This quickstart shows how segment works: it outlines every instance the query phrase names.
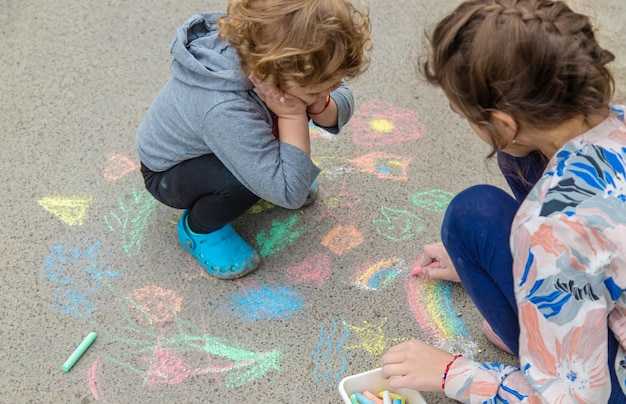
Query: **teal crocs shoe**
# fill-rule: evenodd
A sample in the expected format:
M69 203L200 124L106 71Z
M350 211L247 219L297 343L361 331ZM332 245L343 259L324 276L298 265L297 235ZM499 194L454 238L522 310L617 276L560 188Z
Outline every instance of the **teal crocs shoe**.
M198 234L191 231L188 226L187 219L189 211L185 209L178 223L178 235L181 245L194 256L207 271L211 275L221 279L232 279L241 277L253 271L259 266L260 258L256 251L244 240L238 235L231 225L227 225L220 229L208 234Z
M310 186L309 192L305 201L302 207L304 207L308 206L312 204L318 199L319 195L319 187L316 179Z

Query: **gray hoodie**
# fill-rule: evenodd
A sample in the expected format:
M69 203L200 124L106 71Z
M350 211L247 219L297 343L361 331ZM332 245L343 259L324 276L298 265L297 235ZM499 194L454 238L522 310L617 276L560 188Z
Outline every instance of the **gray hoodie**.
M159 92L138 129L136 141L139 156L144 165L156 172L164 171L186 160L213 152L242 184L259 197L280 206L292 209L300 207L304 202L310 186L320 171L313 163L308 155L296 147L276 140L273 135L270 111L254 92L252 84L240 69L238 53L217 35L217 20L223 13L207 13L193 16L179 29L170 49L173 56L171 67L172 77ZM339 113L337 126L326 130L336 135L353 114L354 102L350 89L343 85L331 95L337 105Z

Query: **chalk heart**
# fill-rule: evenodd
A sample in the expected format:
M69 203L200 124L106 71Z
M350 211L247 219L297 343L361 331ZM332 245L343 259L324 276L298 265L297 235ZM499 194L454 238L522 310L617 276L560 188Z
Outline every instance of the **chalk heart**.
M140 166L138 163L125 156L119 154L115 154L108 157L104 171L104 178L108 181L116 181L134 171L139 170Z
M139 310L141 314L138 318L140 322L146 322L149 318L150 322L163 324L170 321L177 315L181 308L182 304L182 298L176 295L175 291L164 289L155 285L149 285L132 291L129 295L134 301L135 305L127 304Z
M354 115L349 125L352 130L354 143L359 145L371 147L377 147L408 142L421 138L425 130L424 126L420 121L415 111L410 109L398 108L394 106L390 103L379 99L374 99L364 103Z

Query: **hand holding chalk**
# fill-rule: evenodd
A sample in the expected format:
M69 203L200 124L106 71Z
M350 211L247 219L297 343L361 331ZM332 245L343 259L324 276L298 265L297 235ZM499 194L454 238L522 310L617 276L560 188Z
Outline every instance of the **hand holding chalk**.
M68 372L72 367L75 363L96 339L97 335L95 332L92 332L87 335L66 361L61 367L64 372Z
M445 248L441 242L428 244L423 247L423 252L411 273L412 277L414 275L426 274L430 279L436 279L460 282L460 279Z
M422 254L419 259L418 262L413 269L410 276L414 276L419 275L423 272L425 268L441 268L441 265L439 261L432 261L428 264L427 265L423 265L422 263L424 259L424 254Z

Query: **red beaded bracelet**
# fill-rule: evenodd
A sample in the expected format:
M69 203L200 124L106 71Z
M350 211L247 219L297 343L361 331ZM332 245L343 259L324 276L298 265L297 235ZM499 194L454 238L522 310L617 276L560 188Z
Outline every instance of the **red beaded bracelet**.
M442 390L446 391L445 390L445 385L447 376L450 368L456 359L463 356L462 354L456 354L453 358L447 365L443 374L442 379L442 385L441 383Z
M316 113L309 112L307 109L308 116L309 115L318 115L324 112L328 107L330 105L331 99L330 95L328 95L324 106L322 110Z

